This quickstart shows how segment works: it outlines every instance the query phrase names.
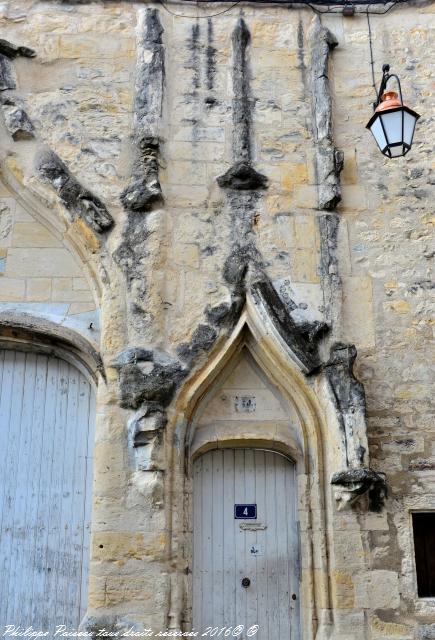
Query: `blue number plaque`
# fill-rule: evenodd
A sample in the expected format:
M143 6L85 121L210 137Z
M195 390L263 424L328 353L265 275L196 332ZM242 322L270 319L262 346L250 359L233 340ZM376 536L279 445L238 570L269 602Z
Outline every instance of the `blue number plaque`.
M234 504L234 519L257 519L257 504Z

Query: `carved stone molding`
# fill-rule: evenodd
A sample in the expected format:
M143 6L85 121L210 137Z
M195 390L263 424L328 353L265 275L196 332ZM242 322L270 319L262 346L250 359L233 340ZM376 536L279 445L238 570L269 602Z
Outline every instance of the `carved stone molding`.
M318 209L333 210L341 200L340 173L343 167L343 153L335 148L333 141L332 114L332 101L329 77L329 56L338 43L334 35L326 28L321 25L320 19L316 15L311 31L310 39L311 45L311 73L313 101L313 118L314 122L313 131L315 144L316 180L318 187Z
M232 72L234 97L233 102L233 152L234 164L226 173L216 179L221 188L237 190L248 190L265 189L268 185L268 179L253 168L252 135L252 115L254 100L251 94L248 49L251 39L249 30L244 20L240 18L232 34L233 56L233 67Z
M158 10L149 8L144 13L138 27L138 49L136 71L136 80L134 141L136 157L134 162L132 179L129 185L121 195L121 201L124 207L128 211L146 212L152 208L154 204L164 201L158 175L159 171L160 125L163 104L164 82L164 49L162 41L163 28L160 21Z
M95 232L101 233L107 230L113 225L114 221L103 202L96 196L80 184L78 180L72 175L67 167L57 155L52 150L45 150L38 156L36 165L38 173L44 181L50 184L54 188L63 204L71 216L73 220L78 217L83 219Z

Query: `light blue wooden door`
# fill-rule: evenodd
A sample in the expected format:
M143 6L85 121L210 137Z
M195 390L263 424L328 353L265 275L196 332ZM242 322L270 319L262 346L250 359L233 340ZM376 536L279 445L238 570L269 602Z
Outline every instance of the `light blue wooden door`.
M89 550L93 444L95 401L93 390L87 379L76 367L57 357L15 350L0 350L0 625L11 624L48 630L59 624L77 627L86 607L86 592Z
M294 464L279 454L269 451L246 449L218 449L204 454L194 462L194 484L193 622L194 630L205 633L208 627L221 629L239 627L240 634L234 633L241 640L253 637L257 640L300 640L299 601L299 550L297 526L295 471Z

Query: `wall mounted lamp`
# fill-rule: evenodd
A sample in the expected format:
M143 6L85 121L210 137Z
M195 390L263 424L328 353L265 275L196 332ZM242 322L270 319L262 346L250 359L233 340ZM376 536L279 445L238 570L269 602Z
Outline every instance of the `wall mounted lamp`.
M374 108L374 114L366 126L372 133L381 152L390 159L406 155L411 148L413 139L416 122L420 115L403 104L400 80L396 74L390 74L390 65L386 64L382 67L383 74ZM387 83L391 78L395 78L397 82L400 96L394 91L387 91Z

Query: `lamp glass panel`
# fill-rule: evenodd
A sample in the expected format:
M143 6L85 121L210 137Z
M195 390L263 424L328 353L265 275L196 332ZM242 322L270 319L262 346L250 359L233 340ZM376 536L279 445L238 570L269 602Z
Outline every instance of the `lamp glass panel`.
M379 115L374 121L370 128L371 131L381 151L387 146L387 142L383 131Z
M407 112L404 112L404 142L411 146L411 144L416 123L416 117Z
M379 114L382 119L388 142L390 144L398 143L402 141L402 110L391 112L383 112Z
M400 144L400 145L390 147L390 149L391 157L399 157L403 155L404 150L403 145Z

